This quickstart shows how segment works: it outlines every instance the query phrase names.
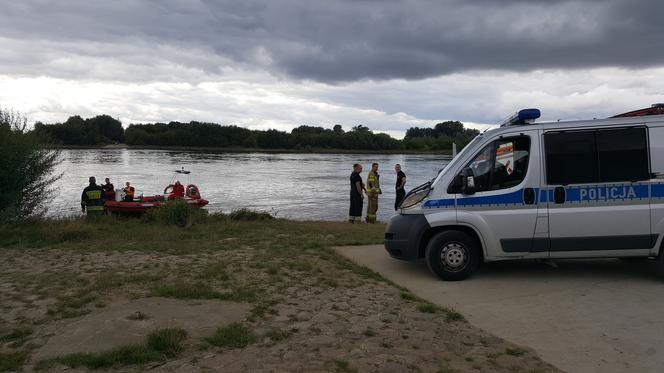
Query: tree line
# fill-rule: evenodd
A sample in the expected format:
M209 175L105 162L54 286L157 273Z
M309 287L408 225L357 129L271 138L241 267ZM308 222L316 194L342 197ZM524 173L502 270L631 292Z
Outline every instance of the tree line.
M179 122L140 124L131 124L125 130L120 121L107 115L99 115L85 120L79 116L73 116L63 123L46 124L39 122L35 124L34 132L49 142L65 146L96 145L114 143L124 143L128 145L139 146L234 148L299 150L318 149L363 150L418 150L447 151L451 150L453 141L461 148L480 132L466 127L460 121L448 121L437 124L433 127L413 127L408 129L403 140L396 139L386 134L375 133L366 126L358 125L346 132L338 123L331 129L319 126L300 125L289 132L274 130L253 130L237 126L193 121L186 123Z

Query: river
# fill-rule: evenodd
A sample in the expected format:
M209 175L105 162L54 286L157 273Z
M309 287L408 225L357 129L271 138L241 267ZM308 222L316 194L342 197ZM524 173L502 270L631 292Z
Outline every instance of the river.
M354 162L364 165L362 176L365 181L372 162L378 162L381 185L383 192L379 200L378 219L385 221L394 213L393 206L395 195L394 185L396 180L393 164L400 163L407 176L407 190L433 178L439 170L447 164L448 159L441 155L381 154L312 154L224 153L184 151L126 149L78 149L61 151L61 162L56 171L63 174L56 186L56 195L49 207L48 216L74 216L80 213L80 196L89 176L95 176L99 184L108 176L116 188L122 187L125 181L130 181L139 194L150 195L162 193L174 176L185 185L191 183L198 185L204 198L211 201L206 208L212 212L228 212L239 207L267 211L279 217L301 220L345 220L348 216L349 194L349 176ZM173 173L182 167L192 172L188 175Z

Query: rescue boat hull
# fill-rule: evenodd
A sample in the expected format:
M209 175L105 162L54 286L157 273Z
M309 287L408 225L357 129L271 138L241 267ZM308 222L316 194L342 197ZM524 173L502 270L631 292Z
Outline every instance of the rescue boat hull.
M152 209L160 206L163 204L169 202L163 199L160 200L153 197L145 197L139 201L106 201L104 205L106 211L113 213L143 214ZM204 199L184 199L188 204L195 207L201 208L207 205L209 202Z

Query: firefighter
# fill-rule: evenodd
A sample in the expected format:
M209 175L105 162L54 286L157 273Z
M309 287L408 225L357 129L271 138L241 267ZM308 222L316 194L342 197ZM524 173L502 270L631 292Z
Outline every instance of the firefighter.
M96 180L95 177L89 177L89 185L83 191L81 197L81 207L83 212L87 212L87 216L97 215L101 215L104 210L104 200L102 197L102 187L96 184Z
M353 166L353 171L350 176L350 197L349 220L350 223L361 223L364 196L363 192L365 188L360 175L362 171L362 165L356 163Z
M124 189L123 187L123 191L125 194L124 201L129 202L133 202L135 193L135 188L132 186L131 186L130 182L126 182L126 185Z
M368 202L366 220L367 223L376 223L376 215L378 207L378 195L382 193L380 188L380 184L379 179L380 175L377 173L378 169L378 163L372 163L372 168L367 177L367 186L366 193L367 191Z

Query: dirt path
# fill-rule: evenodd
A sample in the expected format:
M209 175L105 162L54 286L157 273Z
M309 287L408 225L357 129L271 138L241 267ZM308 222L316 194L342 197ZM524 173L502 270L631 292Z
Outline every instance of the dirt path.
M424 262L404 262L390 258L381 245L341 247L336 250L358 264L367 266L416 294L437 304L454 307L467 317L470 323L498 336L519 344L532 347L545 360L569 372L661 372L664 365L664 319L661 312L664 307L664 284L654 276L650 263L613 260L556 261L558 269L532 262L516 263L496 263L484 266L474 277L462 282L443 282L432 276Z

